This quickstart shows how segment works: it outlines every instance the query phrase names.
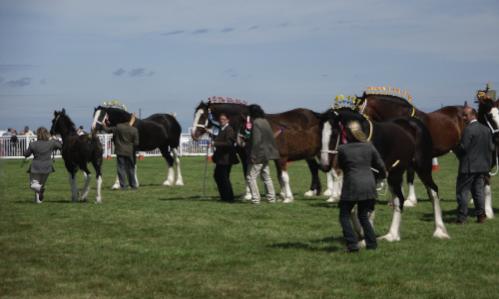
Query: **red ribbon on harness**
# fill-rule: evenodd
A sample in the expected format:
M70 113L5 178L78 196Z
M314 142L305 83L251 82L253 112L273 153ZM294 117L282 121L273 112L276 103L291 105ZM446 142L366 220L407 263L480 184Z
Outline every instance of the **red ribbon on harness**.
M345 127L343 126L341 122L339 122L341 138L341 144L346 144L347 142L347 136Z

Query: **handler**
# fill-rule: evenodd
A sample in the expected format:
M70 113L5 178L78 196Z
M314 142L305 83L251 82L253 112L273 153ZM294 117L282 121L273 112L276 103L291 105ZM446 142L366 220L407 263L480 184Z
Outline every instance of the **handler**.
M264 118L265 114L262 108L258 105L251 105L249 108L249 114L253 122L249 146L249 164L247 176L248 185L250 189L252 197L252 203L256 204L260 204L260 193L258 188L257 179L258 175L260 174L265 186L267 199L269 203L275 203L276 199L275 191L270 174L270 169L268 163L271 160L276 160L280 158L273 132L268 121Z
M28 149L24 152L24 156L27 158L33 154L34 158L28 170L30 183L30 187L35 193L35 203L41 204L43 200L46 182L50 173L54 172L53 161L50 156L54 150L62 149L62 143L56 139L50 139L50 135L48 131L45 127L39 127L36 132L37 137L37 141L31 142L28 147Z
M484 178L490 170L492 162L492 154L494 147L490 130L486 127L477 121L476 111L469 106L465 106L464 111L464 119L467 124L463 132L461 140L455 152L459 160L459 172L456 181L456 193L458 208L457 218L456 222L459 224L465 224L468 212L468 198L470 189L475 207L475 211L478 223L483 223L486 219L484 204Z
M134 147L139 146L139 136L137 128L133 127L133 123L135 122L135 115L133 113L129 123L120 123L113 127L107 127L107 124L104 124L104 130L109 133L113 133L113 141L115 145L115 151L117 158L117 172L121 189L124 190L127 186L127 177L129 186L133 189L137 189L137 183L135 177L135 164L136 160Z
M385 165L378 152L372 144L368 142L359 122L353 121L348 123L346 133L348 143L338 147L338 163L343 172L344 176L342 190L339 204L340 212L339 218L343 231L343 235L346 242L348 252L358 252L359 248L358 244L358 240L352 228L350 217L353 208L357 203L358 211L358 218L364 231L365 240L367 249L376 249L377 245L376 236L373 228L368 218L368 212L373 211L377 194L375 178L371 167L378 171L383 177L386 173Z
M223 113L219 115L220 130L218 134L214 137L213 142L215 149L212 159L216 165L214 173L214 177L222 201L230 202L234 202L234 196L230 178L231 166L238 163L239 161L237 157L234 145L236 140L236 136L234 130L229 124L229 118Z

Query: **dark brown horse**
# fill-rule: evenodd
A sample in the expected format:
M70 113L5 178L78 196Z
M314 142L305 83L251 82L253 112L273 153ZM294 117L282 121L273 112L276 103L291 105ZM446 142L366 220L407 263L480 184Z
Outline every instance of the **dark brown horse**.
M97 187L96 196L96 202L101 203L101 194L102 176L101 171L103 150L99 138L93 134L91 136L87 135L78 135L74 124L66 113L64 109L60 111L54 111L54 117L52 121L51 134L60 134L63 140L62 155L66 168L70 175L70 180L72 196L72 201L75 202L78 200L78 192L75 175L79 168L84 172L85 181L83 191L81 195L81 200L86 201L89 189L90 175L87 165L90 161L96 172Z
M432 142L431 137L425 125L418 119L407 117L394 119L390 121L380 122L372 121L354 110L347 108L331 109L322 115L322 139L321 162L323 168L329 168L333 166L333 162L339 145L342 144L342 130L351 121L359 121L366 135L380 154L385 163L388 173L387 181L393 196L393 217L389 232L381 238L391 241L400 241L400 225L404 202L404 197L401 186L404 172L410 167L415 170L423 183L433 204L435 221L434 237L443 239L450 238L443 222L438 193L438 188L432 177Z
M300 108L277 114L265 114L274 132L281 159L275 162L281 187L281 194L284 198L284 202L288 203L293 201L293 195L290 188L289 177L287 169L287 162L306 159L312 175L312 181L310 189L316 194L320 194L321 188L320 181L318 175L319 167L315 159L320 150L321 141L320 121L318 114L310 110ZM245 104L222 101L208 101L207 103L201 102L196 109L194 118L192 136L195 140L211 129L213 125L212 120L217 120L220 113L224 113L229 117L231 126L233 126L236 132L240 132L248 114L248 109ZM246 173L247 161L246 153L243 147L238 147L237 151L241 159L244 173Z
M464 106L449 106L443 107L430 113L426 113L417 109L408 101L404 98L392 95L370 94L364 92L363 96L358 99L358 110L372 120L377 121L383 121L402 116L411 116L420 119L427 127L431 135L433 143L432 156L437 157L443 155L454 149L459 143L465 124L463 118L462 119ZM407 174L407 180L409 187L409 191L406 206L412 206L416 205L417 201L414 185L414 172L409 170Z

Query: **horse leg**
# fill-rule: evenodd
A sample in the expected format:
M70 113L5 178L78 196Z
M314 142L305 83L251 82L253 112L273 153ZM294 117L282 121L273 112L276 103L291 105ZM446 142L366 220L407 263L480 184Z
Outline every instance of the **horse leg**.
M101 195L102 179L101 167L102 165L102 156L103 155L99 154L92 160L92 164L96 172L96 203L101 203L102 201Z
M165 181L163 183L164 186L172 186L174 183L174 177L175 175L173 166L174 162L174 160L170 152L167 147L160 149L160 150L167 163L167 177Z
M243 197L244 200L250 200L252 199L251 190L249 186L248 180L246 179L248 168L247 158L247 154L245 148L241 147L237 147L237 153L239 156L243 170L243 174L245 185L245 193Z
M408 191L408 195L407 199L404 203L404 207L413 207L417 205L417 198L415 190L414 183L415 172L413 168L409 167L407 170L407 177Z
M286 161L281 161L280 166L282 171L281 174L282 181L284 185L284 189L285 197L283 203L292 203L294 200L292 192L290 186L290 181L287 169Z
M393 215L392 220L389 231L387 234L378 239L385 240L391 242L396 241L400 241L400 232L401 216L404 197L402 191L402 173L398 173L389 175L388 182L392 196Z
M120 177L116 176L115 181L111 188L113 190L115 190L120 189L120 185L119 178Z
M315 159L307 159L306 161L308 166L311 173L312 179L310 189L304 193L304 196L309 197L315 196L320 194L321 192L321 185L319 176L318 171L319 173L319 167Z
M332 195L333 183L333 176L332 172L335 170L331 169L330 171L326 173L326 177L327 187L326 189L323 193L324 196L328 196L328 197Z
M335 169L331 169L332 181L332 188L331 195L328 199L327 202L332 203L340 202L339 201L341 195L341 191L343 179L343 177L342 173L338 174Z
M82 193L80 198L82 201L86 201L88 196L90 179L91 179L90 172L86 166L85 164L85 167L81 168L83 171L84 178L84 182L83 193Z
M180 160L178 150L177 148L173 148L172 152L173 152L174 163L176 167L176 178L175 185L179 186L183 186L184 185L183 178L181 173Z
M492 196L490 182L491 177L487 175L486 177L485 175L485 193L484 191L485 197L485 211L486 217L490 219L494 218L494 214L492 206Z
M72 202L77 202L78 198L78 192L75 174L76 176L76 170L71 170L73 171L69 172L69 181L71 188L71 198Z
M280 187L280 191L279 195L283 200L286 198L285 189L285 185L282 176L282 171L281 166L278 160L276 160L275 163L277 175L279 181Z

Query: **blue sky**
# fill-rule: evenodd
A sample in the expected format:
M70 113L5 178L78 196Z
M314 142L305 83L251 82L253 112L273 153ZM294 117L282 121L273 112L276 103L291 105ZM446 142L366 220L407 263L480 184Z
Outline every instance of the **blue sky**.
M471 100L476 90L489 81L499 90L499 1L386 1L286 1L282 0L260 1L219 0L215 1L117 1L1 0L0 5L0 128L49 126L53 110L64 107L77 125L89 127L94 107L106 100L119 99L132 111L142 110L142 117L158 112L175 112L185 132L192 122L195 105L213 95L230 96L261 104L267 112L279 112L298 107L304 107L319 111L326 110L335 94L360 94L369 85L389 85L408 90L413 96L415 105L422 110L431 111L443 105L462 104L464 100Z

